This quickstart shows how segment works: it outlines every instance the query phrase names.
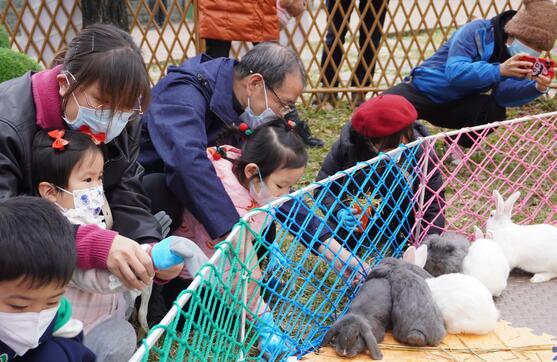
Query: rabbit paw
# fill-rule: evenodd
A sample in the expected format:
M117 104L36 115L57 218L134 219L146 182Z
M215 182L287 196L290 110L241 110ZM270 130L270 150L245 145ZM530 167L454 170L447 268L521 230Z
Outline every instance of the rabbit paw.
M557 277L557 274L555 273L547 272L543 272L541 273L536 273L530 280L531 283L540 283L548 281L556 277Z

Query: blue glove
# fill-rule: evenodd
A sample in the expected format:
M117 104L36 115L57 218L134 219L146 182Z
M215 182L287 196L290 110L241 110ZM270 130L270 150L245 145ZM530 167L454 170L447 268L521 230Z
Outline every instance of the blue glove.
M265 312L258 320L255 326L259 334L259 348L266 360L280 360L276 357L286 354L287 357L295 352L288 340L285 334L281 330L279 326L275 324L272 313L270 312Z
M355 210L346 209L342 209L337 212L337 219L340 225L346 229L350 230L357 226L359 223L358 219L354 216Z
M170 236L162 240L158 243L154 245L151 251L151 255L154 265L157 270L164 270L183 262L183 257L177 254L172 251L172 247L175 242L175 239L180 239L174 236Z

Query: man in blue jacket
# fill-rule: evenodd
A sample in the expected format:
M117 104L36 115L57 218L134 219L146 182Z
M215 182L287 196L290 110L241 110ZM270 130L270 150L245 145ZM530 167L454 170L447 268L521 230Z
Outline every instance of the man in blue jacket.
M270 120L286 117L292 110L305 85L305 75L303 65L292 50L275 43L261 43L245 54L239 62L228 58L212 58L201 55L185 61L182 65L169 67L168 74L153 88L151 105L142 118L143 126L140 161L148 173L143 180L147 194L152 196L152 210L165 210L173 219L172 231L180 225L184 206L204 225L212 239L225 236L240 218L206 154L207 147L224 144L240 147L243 141L238 136L238 130L243 122L252 129ZM277 216L294 215L297 221L290 226L292 232L309 246L313 239L326 240L332 232L326 223L308 213L302 202L289 202ZM172 303L173 297L186 286L183 281L177 279L164 286L164 294L170 297L166 304ZM149 321L158 322L160 318L154 310L157 296L153 297ZM309 227L299 228L306 218L310 218Z
M543 50L550 51L553 47L557 34L557 8L553 2L548 0L524 0L520 11L506 11L491 19L482 19L473 21L465 25L453 34L449 40L432 56L414 69L404 82L389 89L385 93L402 95L412 103L418 112L418 118L426 120L437 126L454 129L485 124L496 121L504 120L506 116L506 107L520 106L528 103L547 92L551 78L542 75L532 76L532 63L519 59L525 55L539 57ZM473 141L469 138L460 138L459 143L464 146L471 146Z

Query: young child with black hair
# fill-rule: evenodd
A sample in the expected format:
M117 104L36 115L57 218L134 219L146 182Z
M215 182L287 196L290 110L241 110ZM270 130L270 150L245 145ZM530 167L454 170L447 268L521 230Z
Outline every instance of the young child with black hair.
M0 202L0 283L0 361L24 361L91 362L95 361L95 355L82 344L83 335L81 322L71 319L72 313L70 303L62 296L73 274L76 261L75 236L71 225L60 213L54 205L45 200L33 197L16 197Z
M362 241L361 214L362 210L349 210L346 204L352 202L353 195L372 194L376 203L385 203L380 207L367 205L374 210L381 210L380 215L375 215L373 224L365 230L367 234L366 240L372 240L377 233L382 233L392 241L400 242L409 235L415 220L414 209L406 210L412 206L412 197L419 187L420 178L406 173L413 170L413 166L393 167L386 171L381 163L374 175L367 175L365 171L355 173L344 189L338 184L333 184L323 199L324 209L334 209L335 219L332 223L347 225L349 228L339 228L339 232L353 250L368 245L359 245ZM344 126L339 137L326 157L318 174L316 180L322 180L340 171L353 167L359 162L366 161L378 156L380 152L386 152L413 141L418 137L424 137L429 135L427 128L416 121L417 113L413 105L402 96L386 94L369 99L354 111L351 121ZM428 234L441 232L446 224L442 211L444 204L444 195L441 175L438 170L433 171L434 164L430 162L427 173L430 177L427 182L424 198L426 207L423 211L421 223L422 230L427 229ZM405 151L399 154L400 158L394 160L398 165L419 160L427 150L420 146L414 155ZM409 162L404 160L410 156Z
M32 172L34 189L39 196L54 203L72 224L82 225L91 224L106 227L103 216L101 212L106 201L103 188L103 179L104 157L102 147L96 145L92 136L78 131L66 130L40 130L35 136L33 147ZM134 301L139 292L127 290L117 278L107 271L95 269L85 270L78 268L74 273L65 295L74 306L74 316L84 323L85 342L96 354L100 361L117 361L129 359L134 352L136 341L135 330L128 320ZM144 250L151 255L156 271L155 277L160 280L168 280L177 276L182 269L184 256L172 248L185 249L196 246L192 243L180 238L170 237L152 246L144 244Z
M261 207L290 192L290 188L297 182L304 173L308 157L302 139L282 120L276 120L256 128L246 141L242 150L229 146L212 147L207 150L207 156L211 161L218 177L241 217L254 208ZM260 294L257 283L251 281L247 286L248 305L253 315L258 317L257 329L260 335L260 349L271 356L279 352L288 350L287 342L281 336L270 311ZM215 253L214 247L225 238L213 240L203 226L190 211L184 210L182 224L174 234L194 240L209 258ZM346 272L350 274L353 269L365 268L365 264L352 255L332 238L317 246L315 250L330 262L334 262L337 269L341 271L346 263L350 266ZM259 213L250 218L250 228L252 232L247 233L250 240L239 253L248 256L248 266L252 272L251 278L256 280L262 277L257 256L260 250L253 250L252 240L254 234L261 234L273 219L265 213ZM193 276L185 267L180 277L187 280Z

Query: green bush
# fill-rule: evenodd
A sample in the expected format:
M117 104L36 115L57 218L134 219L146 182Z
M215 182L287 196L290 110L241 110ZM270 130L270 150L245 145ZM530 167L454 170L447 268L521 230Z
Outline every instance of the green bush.
M41 66L32 59L25 54L20 53L4 48L0 48L0 82L2 82L14 78L18 77L31 70L35 70L36 71L41 70Z
M4 27L0 26L0 48L10 48L10 43L9 36L7 32Z

